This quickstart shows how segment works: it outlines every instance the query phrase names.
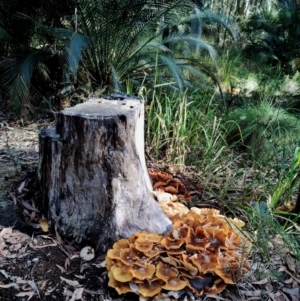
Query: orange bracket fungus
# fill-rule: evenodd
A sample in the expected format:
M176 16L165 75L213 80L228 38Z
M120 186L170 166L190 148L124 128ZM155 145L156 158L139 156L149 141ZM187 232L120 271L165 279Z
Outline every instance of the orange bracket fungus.
M114 244L112 248L107 252L106 261L106 266L108 270L109 286L115 288L119 294L133 291L132 287L138 287L134 291L144 297L153 297L164 291L175 291L188 290L198 296L205 294L217 294L224 290L227 284L234 284L250 268L247 259L250 254L251 243L246 232L242 231L244 224L241 220L227 218L214 209L206 209L192 208L188 210L184 208L180 212L181 204L176 211L174 206L168 205L165 212L173 223L173 230L163 237L154 233L149 234L142 231L136 233L127 239L122 239ZM155 175L163 183L163 175ZM166 182L170 183L172 178L168 177Z

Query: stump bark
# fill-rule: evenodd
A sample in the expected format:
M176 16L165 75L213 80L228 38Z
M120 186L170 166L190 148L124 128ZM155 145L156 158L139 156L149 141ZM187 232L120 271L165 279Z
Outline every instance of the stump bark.
M49 129L41 130L39 134L39 157L38 180L40 184L41 196L40 209L48 218L51 223L51 227L56 228L62 235L75 238L79 243L83 240L89 242L99 251L104 252L111 246L113 242L122 237L127 237L140 230L162 234L168 232L172 226L171 221L167 218L154 199L151 193L152 185L147 171L144 154L144 104L139 100L132 100L114 101L103 99L91 99L84 103L64 110L58 113L55 126Z

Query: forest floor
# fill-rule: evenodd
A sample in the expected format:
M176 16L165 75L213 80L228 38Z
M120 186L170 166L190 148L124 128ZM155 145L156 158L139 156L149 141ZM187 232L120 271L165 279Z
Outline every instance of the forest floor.
M113 301L139 300L138 296L132 293L120 296L112 289L107 286L108 281L106 268L101 265L106 254L98 254L93 260L86 262L79 255L81 247L72 241L62 240L58 234L43 232L36 220L36 211L34 201L34 191L30 195L30 190L34 185L35 174L38 162L38 129L52 125L50 120L42 119L24 124L20 121L6 115L0 112L0 259L0 300L6 301L15 300L60 300ZM229 285L220 295L193 296L189 294L184 294L178 299L188 301L235 300L239 301L250 300L295 301L300 300L300 266L291 253L285 247L280 237L276 236L265 241L269 250L269 260L265 261L259 253L254 251L249 259L250 269L248 273L234 285ZM163 301L177 300L171 292L150 300ZM190 172L186 177L191 177ZM192 181L182 181L188 183Z

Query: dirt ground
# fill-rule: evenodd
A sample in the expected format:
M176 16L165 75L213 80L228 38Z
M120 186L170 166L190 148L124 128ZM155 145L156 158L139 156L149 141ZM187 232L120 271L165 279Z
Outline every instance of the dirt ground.
M0 249L0 300L6 301L11 300L68 300L105 301L146 300L134 294L118 295L115 290L107 287L108 282L106 268L102 265L106 254L96 254L96 258L90 261L83 260L79 255L81 247L72 241L62 240L59 235L42 231L38 222L34 202L36 190L32 189L38 160L38 129L51 125L51 120L36 120L25 124L0 112ZM249 272L234 285L229 285L221 294L214 296L194 296L184 291L181 296L170 292L151 299L157 301L182 300L187 301L235 300L239 301L250 300L293 301L300 300L300 267L291 253L284 247L283 243L279 237L273 237L273 243L269 245L270 255L270 261L265 263L258 252L253 252L249 262L251 267Z

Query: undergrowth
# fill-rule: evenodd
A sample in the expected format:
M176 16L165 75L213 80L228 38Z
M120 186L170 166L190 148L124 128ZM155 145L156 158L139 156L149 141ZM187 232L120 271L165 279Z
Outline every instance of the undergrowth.
M202 200L216 201L226 211L232 215L243 216L247 221L249 231L252 235L255 252L261 254L265 261L269 261L269 250L268 245L275 236L279 235L287 248L300 262L299 241L300 228L299 223L300 215L291 211L280 211L281 206L289 202L295 203L297 195L296 189L299 185L299 149L300 125L293 96L298 92L299 76L287 77L277 70L271 78L272 70L264 73L254 64L242 65L242 57L232 59L228 56L220 60L223 69L219 71L227 97L238 99L238 102L223 102L217 90L213 95L211 87L205 91L199 89L191 93L187 91L184 95L164 93L163 87L155 87L151 90L142 90L146 105L146 148L149 155L160 166L177 165L182 172L187 165L193 167L195 177L204 184L205 189ZM233 95L233 89L238 89L237 95ZM290 107L287 99L293 99Z

